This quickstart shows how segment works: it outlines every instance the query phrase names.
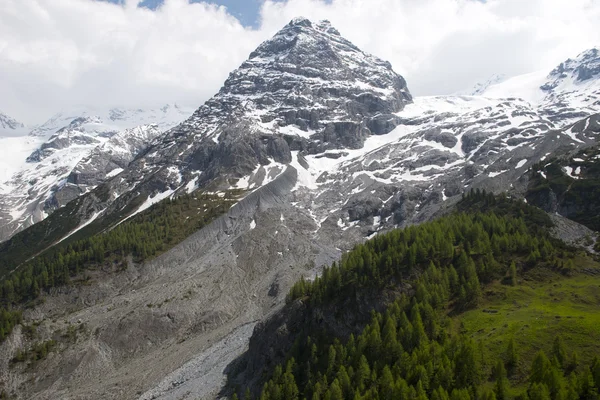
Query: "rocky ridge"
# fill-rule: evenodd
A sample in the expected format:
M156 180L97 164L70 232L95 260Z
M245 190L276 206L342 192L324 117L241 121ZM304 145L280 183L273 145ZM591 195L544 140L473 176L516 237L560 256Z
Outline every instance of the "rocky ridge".
M139 154L148 148L153 139L165 130L174 125L188 114L177 106L167 105L158 110L142 110L112 109L102 112L98 110L77 109L71 112L59 113L40 126L34 128L24 140L42 142L26 159L22 166L7 180L0 184L0 241L5 240L25 228L44 219L54 211L76 198L86 193L107 179L118 174L122 170Z

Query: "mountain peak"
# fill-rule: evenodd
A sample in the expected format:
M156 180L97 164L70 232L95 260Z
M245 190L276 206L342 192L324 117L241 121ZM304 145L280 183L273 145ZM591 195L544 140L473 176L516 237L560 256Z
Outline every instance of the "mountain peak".
M322 32L327 34L340 36L340 33L334 28L329 20L322 20L315 24L307 18L303 17L296 17L289 22L284 29L289 28L295 28L298 33L301 29L296 28L299 27L310 28L316 31Z
M307 79L343 82L358 82L378 90L395 88L399 91L405 89L405 81L393 71L390 63L362 51L356 46L341 36L327 19L316 23L301 17L294 19L268 40L262 43L237 70L231 73L221 92L254 89L265 86L261 83L266 79L265 72L269 71L274 74L273 78L288 82L301 76ZM254 82L254 87L250 89L250 82ZM405 100L410 101L409 94Z
M357 125L354 139L341 143L339 136L348 136L344 133L336 134L329 133L337 129L341 132L347 130L339 124L350 122L356 124L382 114L391 114L400 110L412 100L404 79L393 70L390 63L362 51L356 46L341 36L328 20L314 23L304 18L296 18L286 25L270 39L262 43L237 70L232 71L217 95L210 99L198 109L191 120L185 122L179 131L193 127L194 132L206 132L216 143L220 134L213 121L233 120L238 122L245 119L257 131L270 134L284 133L320 143L321 147L360 146L366 134L364 128ZM373 122L372 130L378 133L391 129L392 123L382 122ZM378 117L387 121L395 118Z
M550 90L557 86L564 79L570 78L575 82L583 82L600 77L600 52L598 48L594 47L583 52L573 59L568 59L560 64L550 72L549 77L554 82L549 82L549 84L541 88L544 90Z
M328 20L324 20L317 23L314 23L305 18L300 17L292 20L270 39L264 42L248 57L252 59L261 57L278 59L287 58L293 58L296 53L301 52L303 57L310 56L327 57L332 55L331 53L327 54L326 50L336 45L345 47L345 51L356 52L361 52L358 48L342 37L338 31L334 28ZM316 56L314 52L318 53Z
M287 26L297 26L312 27L312 23L308 18L300 16L300 17L293 18L288 24Z

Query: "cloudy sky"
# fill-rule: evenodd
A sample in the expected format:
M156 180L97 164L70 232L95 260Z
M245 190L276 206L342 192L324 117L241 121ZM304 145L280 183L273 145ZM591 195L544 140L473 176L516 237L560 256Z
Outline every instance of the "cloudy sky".
M238 66L259 43L267 39L295 16L304 16L315 20L329 19L343 35L363 49L391 62L395 70L406 78L410 89L416 95L447 94L466 89L496 73L503 73L509 76L549 68L588 48L600 45L600 0L223 0L210 2L177 0L0 0L0 110L28 124L40 123L59 110L82 105L97 107L125 106L146 107L175 102L189 106L197 106L216 92L230 71Z

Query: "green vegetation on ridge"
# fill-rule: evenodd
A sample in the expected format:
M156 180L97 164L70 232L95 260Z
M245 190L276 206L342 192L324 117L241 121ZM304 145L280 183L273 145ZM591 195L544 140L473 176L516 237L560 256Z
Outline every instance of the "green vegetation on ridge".
M365 291L375 292L410 286L411 291L402 290L384 313L373 313L370 323L357 336L337 337L325 329L296 332L294 347L288 351L285 363L267 371L260 400L328 399L506 399L515 397L535 399L596 399L600 388L600 351L598 316L600 277L583 277L576 272L579 265L598 270L599 264L549 236L547 228L552 224L546 214L521 202L475 192L465 197L458 207L462 212L420 225L384 234L356 247L312 282L301 280L289 291L288 302L300 299L312 310L340 303Z
M21 319L20 311L10 309L18 304L34 300L51 288L71 284L71 277L78 277L83 271L104 266L120 268L126 267L128 256L136 262L145 261L167 250L227 211L236 201L239 191L231 191L221 195L196 193L163 201L146 210L108 231L66 244L56 246L19 267L0 282L0 340L4 339Z

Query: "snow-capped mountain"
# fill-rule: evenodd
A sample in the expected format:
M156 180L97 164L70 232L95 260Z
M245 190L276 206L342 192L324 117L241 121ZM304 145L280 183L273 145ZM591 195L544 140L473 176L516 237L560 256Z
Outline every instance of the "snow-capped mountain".
M327 21L316 23L299 17L257 48L241 66L231 73L219 92L178 125L159 135L160 126L121 131L97 128L118 121L104 115L88 114L48 123L54 127L33 132L51 137L29 157L31 168L22 171L8 188L15 205L6 212L8 222L22 224L26 217L53 209L76 197L67 207L68 219L59 212L48 215L37 230L49 244L65 238L51 235L59 231L110 227L165 199L196 190L221 194L228 189L244 189L244 195L224 215L158 257L141 265L129 266L123 275L99 276L101 289L62 296L59 303L78 302L76 311L56 318L61 321L81 321L89 335L55 358L44 383L44 397L119 398L209 398L217 393L225 358L231 361L242 348L256 322L283 302L290 281L338 258L341 252L381 231L426 220L455 202L463 192L475 187L522 196L527 187L529 168L540 161L599 142L597 51L591 50L556 69L504 80L481 89L483 95L412 97L403 78L386 62L367 54L343 38ZM178 369L194 353L198 358ZM57 307L48 305L43 311L52 314Z
M11 154L11 166L6 167L3 181L0 185L0 240L5 240L22 229L45 218L48 214L118 173L138 154L149 146L152 140L162 132L189 116L191 112L172 105L166 105L159 109L143 110L131 110L115 108L102 112L98 110L78 109L57 114L41 126L34 128L28 136L18 138L22 151ZM7 148L10 153L15 149Z
M600 52L596 47L582 53L574 59L569 59L562 63L551 71L540 71L511 78L489 87L480 94L486 97L502 98L519 97L525 99L540 113L558 125L567 125L598 111L600 104Z
M241 66L231 74L218 94L201 106L189 119L169 131L115 180L107 182L113 198L119 198L117 203L89 205L97 212L98 207L108 213L140 195L147 201L164 198L178 191L189 191L208 184L221 188L244 187L244 178L251 174L253 183L257 187L268 182L283 171L293 161L291 152L303 151L309 154L322 154L330 149L361 149L369 136L386 134L398 124L395 114L412 101L404 79L393 71L390 64L365 53L346 40L326 21L314 25L306 19L295 19L272 39L259 46ZM261 179L255 174L258 169Z
M254 190L272 181L286 171L296 176L295 192L297 207L309 211L318 227L330 220L341 227L361 227L368 231L414 222L427 217L424 208L437 209L444 200L474 185L507 190L529 165L559 146L576 146L584 141L563 129L581 118L599 110L596 99L598 51L591 50L547 73L515 77L480 89L484 96L442 96L412 99L404 79L393 71L390 64L365 53L346 40L326 21L316 24L300 17L292 21L271 39L261 44L239 68L231 73L220 91L197 110L189 119L170 130L120 173L119 179L108 180L109 201L85 201L81 224L89 214L97 217L121 209L134 199L142 204L141 209L170 196L208 186L220 189L237 188ZM30 158L37 160L55 152L65 139L58 134ZM74 134L67 139L76 144L86 139ZM59 206L65 203L55 198L50 204ZM549 131L557 134L549 143ZM64 192L73 193L70 185Z
M193 110L181 107L176 104L166 104L160 108L142 109L138 109L118 107L107 109L100 109L82 106L59 112L42 124L33 128L29 133L30 136L35 136L48 137L54 135L58 130L67 126L79 119L83 119L78 123L85 123L84 120L91 121L97 121L99 133L105 135L135 126L151 124L157 124L161 130L165 130L177 124L190 115Z

